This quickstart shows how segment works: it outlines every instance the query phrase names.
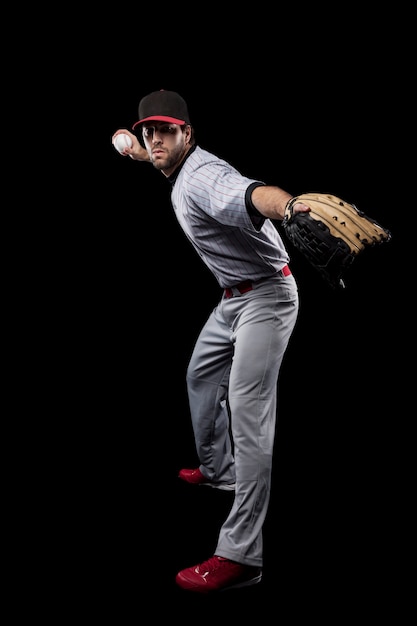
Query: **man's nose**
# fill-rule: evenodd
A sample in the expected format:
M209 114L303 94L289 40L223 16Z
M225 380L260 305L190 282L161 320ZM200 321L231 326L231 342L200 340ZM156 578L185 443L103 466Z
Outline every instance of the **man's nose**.
M158 129L155 128L154 130L152 139L153 143L155 143L161 141L161 136Z

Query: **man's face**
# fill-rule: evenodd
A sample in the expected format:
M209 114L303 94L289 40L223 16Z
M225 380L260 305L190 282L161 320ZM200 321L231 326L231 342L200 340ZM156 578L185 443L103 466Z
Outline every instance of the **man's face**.
M151 161L155 168L163 171L165 175L169 176L174 170L183 158L186 150L187 132L187 125L180 126L180 125L164 122L152 121L144 124L142 128L142 136Z

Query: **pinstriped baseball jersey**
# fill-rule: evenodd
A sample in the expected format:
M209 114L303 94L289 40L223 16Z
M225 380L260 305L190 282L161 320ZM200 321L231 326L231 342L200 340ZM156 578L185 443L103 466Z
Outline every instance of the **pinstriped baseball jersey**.
M247 189L255 183L264 184L263 182L248 178L242 175L230 164L205 150L197 146L187 156L173 182L171 200L177 218L185 233L201 258L211 271L222 288L229 287L248 279L254 281L273 275L289 262L289 256L277 229L269 219L261 220L258 226L253 222L248 212L245 197Z

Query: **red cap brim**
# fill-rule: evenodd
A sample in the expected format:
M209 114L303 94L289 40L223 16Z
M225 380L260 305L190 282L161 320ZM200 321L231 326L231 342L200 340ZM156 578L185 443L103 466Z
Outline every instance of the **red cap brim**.
M170 123L181 125L182 125L186 124L185 120L181 120L176 118L165 116L151 116L146 118L145 118L136 122L132 127L132 129L135 129L138 125L148 121L164 121Z

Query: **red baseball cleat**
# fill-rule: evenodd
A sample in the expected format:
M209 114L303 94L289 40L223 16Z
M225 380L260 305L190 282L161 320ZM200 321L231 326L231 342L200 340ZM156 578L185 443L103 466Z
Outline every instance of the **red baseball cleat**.
M218 483L211 481L204 476L198 468L196 469L184 469L180 470L179 474L179 478L191 484L203 485L215 488L222 490L231 491L235 491L235 484L233 483L218 482Z
M179 478L189 483L194 484L202 484L209 481L207 480L198 468L196 469L184 469L180 470L179 474Z
M215 556L202 563L180 571L176 576L176 583L183 589L200 593L208 593L214 591L221 591L236 588L254 585L260 582L262 577L262 569L258 567L249 566L237 563L220 556Z

